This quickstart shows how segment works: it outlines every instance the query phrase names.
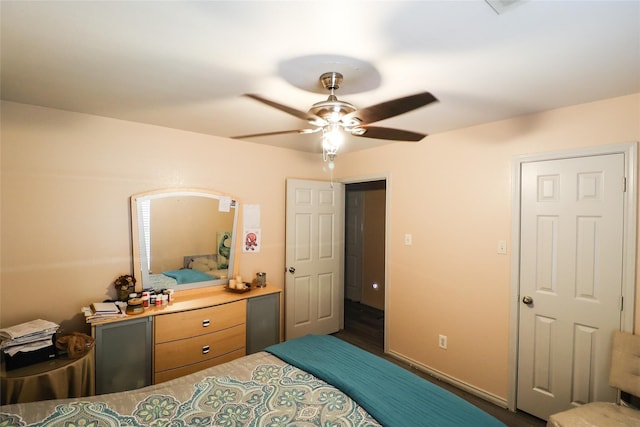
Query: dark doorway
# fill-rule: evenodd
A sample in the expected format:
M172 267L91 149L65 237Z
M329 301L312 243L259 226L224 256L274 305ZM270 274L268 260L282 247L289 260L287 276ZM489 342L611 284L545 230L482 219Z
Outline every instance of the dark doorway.
M373 346L380 349L384 349L384 317L386 280L385 252L386 224L386 180L373 181L349 184L345 185L345 274L344 333L352 336L354 340L361 341L361 346Z

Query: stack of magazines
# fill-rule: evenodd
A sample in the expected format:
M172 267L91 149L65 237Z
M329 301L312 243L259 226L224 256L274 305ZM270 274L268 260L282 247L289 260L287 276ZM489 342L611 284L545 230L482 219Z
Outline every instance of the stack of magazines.
M24 353L31 352L52 346L53 341L53 337L60 327L54 322L38 319L32 321L13 326L6 328L0 329L0 348L2 348L5 355L14 356L20 352Z
M101 302L99 303L93 303L88 307L83 307L82 310L85 316L85 322L90 323L116 318L123 317L126 315L124 311L120 306L113 302Z

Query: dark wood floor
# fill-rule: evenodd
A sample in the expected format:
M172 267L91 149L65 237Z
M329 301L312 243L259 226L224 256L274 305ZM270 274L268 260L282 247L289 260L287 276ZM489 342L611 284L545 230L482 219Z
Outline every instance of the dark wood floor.
M416 369L412 368L404 363L384 354L384 312L368 306L345 300L345 328L333 335L337 337L399 365L424 378L450 391L489 413L510 427L540 427L545 426L546 422L523 412L512 412L497 406L492 403L452 386Z

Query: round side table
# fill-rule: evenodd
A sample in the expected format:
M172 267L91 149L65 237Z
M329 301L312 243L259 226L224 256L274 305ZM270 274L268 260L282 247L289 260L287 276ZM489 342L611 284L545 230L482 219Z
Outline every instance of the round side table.
M4 405L9 404L54 399L89 396L94 394L94 361L93 348L91 350L79 358L71 359L64 356L8 371L2 366L0 370L0 404Z

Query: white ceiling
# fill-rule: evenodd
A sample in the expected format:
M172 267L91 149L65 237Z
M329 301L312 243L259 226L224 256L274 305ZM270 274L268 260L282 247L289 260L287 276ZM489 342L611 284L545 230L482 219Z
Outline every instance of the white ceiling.
M413 1L77 1L1 1L1 97L6 100L92 114L221 136L305 128L304 121L240 95L253 92L300 110L326 98L316 80L325 71L341 71L345 80L336 95L360 108L427 89L441 102L375 124L431 134L555 108L640 92L640 0L613 1L494 0L498 13L485 0ZM251 141L308 151L319 150L319 135L289 135L255 138ZM345 150L353 150L376 146L387 141L351 137Z

